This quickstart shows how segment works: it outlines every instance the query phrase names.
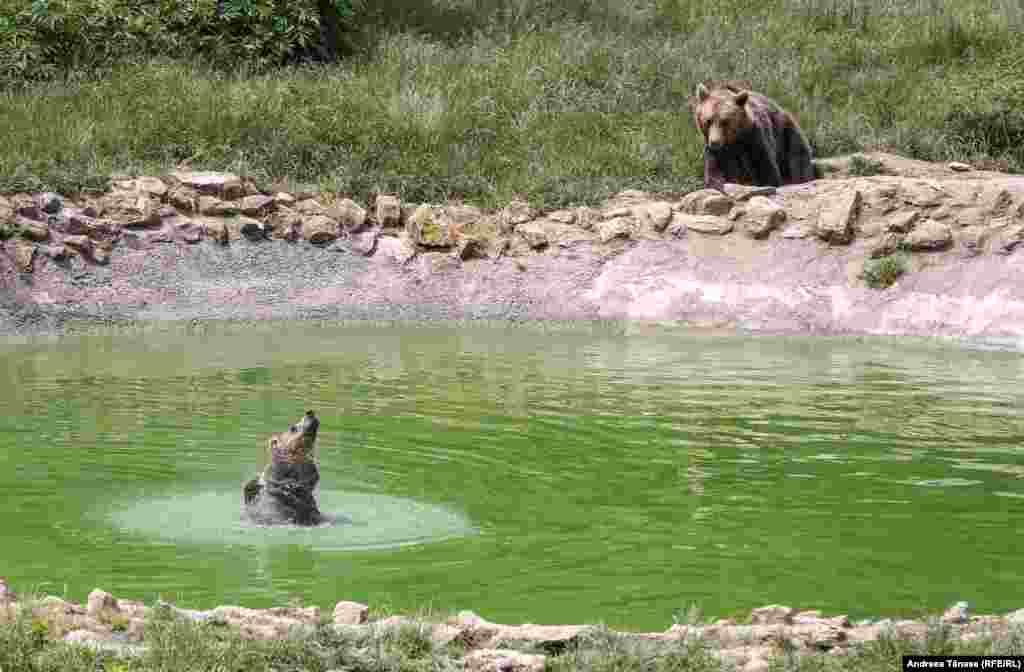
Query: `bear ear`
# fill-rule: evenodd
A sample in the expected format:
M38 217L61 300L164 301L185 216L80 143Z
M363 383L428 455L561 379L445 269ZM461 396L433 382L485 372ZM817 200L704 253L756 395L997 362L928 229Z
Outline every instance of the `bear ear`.
M745 106L748 101L750 91L746 90L742 90L735 95L734 100L737 105L741 106Z
M702 102L710 96L710 92L702 82L696 86L696 95L698 100Z

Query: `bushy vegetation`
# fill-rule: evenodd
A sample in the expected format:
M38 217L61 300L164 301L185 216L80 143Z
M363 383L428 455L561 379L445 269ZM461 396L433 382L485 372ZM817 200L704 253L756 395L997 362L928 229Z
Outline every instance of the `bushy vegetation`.
M442 647L432 640L426 621L407 622L393 627L369 627L360 631L336 629L328 623L275 641L246 640L231 626L195 622L177 616L168 609L154 608L145 625L144 648L134 651L98 651L89 646L53 640L65 628L50 618L40 618L38 610L25 609L0 616L0 668L6 672L175 672L206 670L261 672L346 670L350 672L389 672L412 671L456 672L463 669L464 646L454 643ZM660 641L631 637L597 625L557 651L544 651L526 643L503 642L499 645L528 653L541 653L547 655L546 669L555 672L609 672L621 670L643 670L651 672L730 672L735 666L718 658L710 644L703 641ZM782 639L771 654L770 667L775 672L886 672L902 668L902 656L913 654L950 655L1024 655L1024 631L1015 626L965 643L952 636L951 627L932 618L925 637L913 639L889 633L872 642L852 648L847 656L834 656L828 653L802 654ZM688 615L699 618L692 609Z
M221 0L232 12L217 11L217 0L130 2L126 0L17 0L15 15L0 19L0 126L13 141L0 154L0 191L49 188L68 192L105 188L110 173L162 173L182 162L197 168L232 170L259 179L298 182L365 200L380 191L398 192L405 200L434 201L457 196L485 206L499 204L520 193L545 206L594 202L626 187L678 193L698 186L702 173L701 141L686 107L695 83L706 78L743 79L797 113L819 157L882 148L925 160L965 160L1014 171L1024 171L1023 8L1011 0L865 0L631 0L619 3L590 0L398 0L393 3L346 2L342 13L343 59L333 64L311 63L320 44L317 1Z
M903 255L897 253L884 256L877 259L871 259L866 262L862 273L862 277L868 286L875 289L884 289L893 285L907 270L907 262Z

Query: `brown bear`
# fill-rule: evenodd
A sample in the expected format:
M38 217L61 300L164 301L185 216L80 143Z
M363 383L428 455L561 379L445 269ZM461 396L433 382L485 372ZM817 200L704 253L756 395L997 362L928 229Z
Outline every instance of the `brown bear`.
M705 161L704 176L705 188L721 189L726 182L760 186L778 186L808 182L815 178L811 149L794 116L767 97L735 82L701 83L696 87L696 98L690 101L694 118L705 139L704 157Z

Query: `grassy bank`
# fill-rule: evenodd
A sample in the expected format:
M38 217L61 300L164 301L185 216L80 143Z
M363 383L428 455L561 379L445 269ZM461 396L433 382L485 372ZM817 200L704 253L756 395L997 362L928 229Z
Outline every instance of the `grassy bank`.
M146 623L145 650L132 654L104 651L48 639L53 624L24 614L0 625L0 669L9 672L190 672L196 670L261 672L346 670L350 672L461 671L461 660L468 651L457 641L441 647L431 639L429 628L420 622L356 633L339 632L326 623L315 630L274 641L243 640L230 626L198 624L174 616L169 610L156 609ZM630 638L598 626L562 651L546 651L523 643L503 642L501 647L547 656L545 669L554 672L604 672L642 670L649 672L724 672L735 668L719 660L705 642L662 642ZM966 643L952 639L949 627L934 621L923 641L887 635L839 658L828 654L799 655L781 639L770 660L773 672L889 672L902 669L901 657L910 654L956 655L1020 655L1024 650L1024 634L1019 630Z
M928 160L959 159L1024 172L1024 58L1024 9L1014 1L850 0L634 0L624 3L530 0L434 0L379 33L343 64L286 68L256 73L218 71L196 63L161 59L116 66L88 76L70 76L0 91L0 128L8 140L0 154L0 191L54 189L69 192L104 188L110 173L161 173L184 161L195 168L232 170L261 180L300 183L366 200L375 192L391 191L413 201L458 197L483 205L501 204L518 193L543 206L594 202L624 188L679 192L697 186L702 175L701 140L685 106L696 82L706 78L746 79L797 113L819 157L877 147Z

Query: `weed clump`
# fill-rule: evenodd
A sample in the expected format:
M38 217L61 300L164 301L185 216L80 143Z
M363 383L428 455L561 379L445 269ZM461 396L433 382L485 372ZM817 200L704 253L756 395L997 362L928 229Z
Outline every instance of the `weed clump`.
M901 254L890 254L877 259L868 260L865 264L861 277L869 287L876 289L884 289L893 285L908 269L906 259Z

